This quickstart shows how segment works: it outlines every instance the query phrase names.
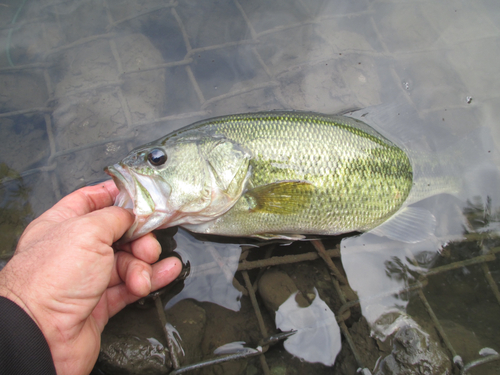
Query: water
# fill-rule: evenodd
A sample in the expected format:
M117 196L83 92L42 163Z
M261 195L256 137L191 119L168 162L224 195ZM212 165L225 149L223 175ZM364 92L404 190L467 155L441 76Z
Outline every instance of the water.
M317 253L311 243L299 243L288 246L268 245L256 249L243 240L233 244L222 238L215 242L195 238L183 231L160 234L166 253L175 246L190 268L189 277L164 293L161 305L167 305L166 318L181 336L185 365L209 358L217 347L242 340L255 349L263 336L277 333L274 310L298 290L295 326L311 334L307 345L294 351L291 343L273 345L264 356L272 373L328 373L329 367L292 358L286 349L297 355L312 347L332 354L341 345L334 367L335 373L354 373L359 366L345 335L348 331L362 364L372 372L377 358L398 355L392 346L398 332L412 332L448 358L459 355L466 364L479 359L482 347L500 351L498 333L500 267L495 255L498 248L498 175L493 166L500 164L496 150L500 141L498 84L500 48L500 7L490 0L472 2L388 1L178 1L20 1L4 0L0 5L0 111L1 237L0 253L3 263L13 251L16 240L27 223L73 189L104 179L103 167L119 160L132 148L199 119L232 113L280 109L291 109L335 113L362 108L356 115L418 154L433 153L464 182L456 195L439 194L416 203L436 216L436 235L418 244L406 244L370 235L324 240L326 248L338 251L333 260L349 283L332 281L331 270L322 259L270 267L274 274L261 267L248 271L249 281L255 285L263 317L260 323L254 312L244 271L231 276L240 257L252 261L268 257ZM129 337L139 337L149 356L138 361L160 373L167 343L153 302L145 301L142 307L132 305L110 322L103 342L126 343L137 350ZM219 372L242 374L263 373L262 361L254 358L206 368L206 373ZM341 328L330 328L331 316L306 315L326 303ZM471 373L498 374L498 361L476 367ZM307 322L333 333L322 341ZM100 362L100 371L119 373L112 364ZM417 353L421 359L430 354L422 349ZM438 357L430 360L440 367ZM322 360L330 365L331 357Z

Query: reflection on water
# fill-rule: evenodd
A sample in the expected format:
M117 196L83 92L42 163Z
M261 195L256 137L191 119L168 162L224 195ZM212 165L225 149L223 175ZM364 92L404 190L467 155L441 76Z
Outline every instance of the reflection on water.
M314 289L314 298L311 304L306 307L301 307L295 300L297 296L298 292L291 295L284 303L280 305L276 313L276 327L283 331L295 331L294 335L286 339L284 343L284 348L291 354L308 362L318 362L328 366L332 366L341 348L341 340L340 329L334 314L329 307L319 296L316 289Z
M347 277L348 285L331 277L332 264L326 264L307 241L286 246L266 245L250 249L233 244L196 240L186 231L162 236L165 253L176 240L179 255L192 266L190 276L161 295L167 320L179 333L185 353L180 365L187 365L214 355L214 349L232 342L245 341L249 347L258 347L260 341L276 332L276 311L292 294L303 309L324 301L340 326L342 344L332 371L350 375L358 369L387 374L389 362L402 366L417 357L402 357L402 347L429 359L419 344L439 345L451 367L477 360L484 346L499 351L498 333L500 266L497 259L499 227L498 155L500 106L495 78L499 76L500 36L498 7L491 0L434 2L383 1L252 1L224 0L215 2L185 1L25 1L4 0L0 5L0 134L3 141L0 150L1 197L0 255L10 255L17 237L28 222L75 188L105 178L102 167L115 163L133 148L201 118L241 112L289 109L336 113L355 108L367 109L356 114L415 155L433 156L434 162L423 161L438 178L448 174L460 180L458 191L436 190L415 205L433 215L437 226L425 242L405 243L370 234L324 241L335 266ZM172 365L154 304L147 300L143 307L131 306L111 321L103 338L103 354L121 352L123 363L143 363L143 367L126 367L130 372L163 372ZM287 344L278 343L265 349L263 360L248 359L205 368L204 373L250 374L259 373L331 373L331 367L303 362L286 352ZM470 370L480 374L498 373L498 361ZM101 364L106 374L121 373L116 358ZM324 350L337 355L337 341ZM440 358L430 359L440 369ZM271 271L280 271L277 280Z
M4 163L0 163L0 178L4 183L0 187L0 259L0 269L3 268L3 261L7 260L13 253L15 249L17 241L24 229L33 218L33 214L28 201L30 190L24 183L18 172L10 168Z
M168 301L164 308L168 309L180 300L187 299L193 299L200 302L209 302L234 311L239 311L241 307L240 300L242 293L233 286L232 281L237 268L241 252L241 247L237 244L226 244L211 242L198 241L187 232L180 229L174 237L176 244L175 251L180 257L184 264L188 265L189 269L189 273L184 280L184 285L181 292Z

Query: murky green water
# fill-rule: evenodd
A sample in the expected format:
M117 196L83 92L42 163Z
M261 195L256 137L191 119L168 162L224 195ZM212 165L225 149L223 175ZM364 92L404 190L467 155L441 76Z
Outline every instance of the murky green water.
M110 374L125 373L117 364L118 357L137 373L162 373L172 363L165 351L167 342L156 306L166 307L167 332L180 344L180 366L214 358L214 349L239 340L254 348L265 343L261 339L291 328L299 331L285 342L264 348L264 355L207 367L199 373L254 374L332 373L351 374L363 367L373 373L386 374L397 365L400 372L421 373L407 363L430 363L435 373L449 369L459 374L459 355L464 363L497 358L485 348L500 351L498 318L500 314L499 199L500 96L498 90L500 50L500 7L493 1L435 3L430 1L176 1L5 1L0 2L0 179L0 257L4 263L14 250L16 240L28 222L74 189L104 179L103 167L117 161L134 147L197 120L225 114L277 109L290 109L334 113L363 108L355 114L416 155L438 154L439 163L461 181L459 192L435 195L415 204L436 216L436 234L422 243L408 244L368 235L322 240L334 264L322 261L312 243L302 242L287 246L273 244L257 248L221 239L195 238L185 231L160 233L165 254L174 248L189 266L189 276L162 293L158 303L151 299L126 309L111 321L103 337L103 356L94 372ZM500 369L498 360L472 368L471 374L496 374Z

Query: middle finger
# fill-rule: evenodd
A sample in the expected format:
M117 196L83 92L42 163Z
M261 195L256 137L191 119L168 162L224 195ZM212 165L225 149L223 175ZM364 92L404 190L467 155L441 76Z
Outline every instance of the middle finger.
M123 251L118 251L115 255L115 262L109 285L110 288L121 283L125 283L130 293L140 297L146 296L151 291L151 284L152 270L151 265L137 258L133 255Z
M132 254L137 258L151 264L157 261L161 253L161 246L153 233L149 233L129 243L124 244L118 246L118 249L125 251Z

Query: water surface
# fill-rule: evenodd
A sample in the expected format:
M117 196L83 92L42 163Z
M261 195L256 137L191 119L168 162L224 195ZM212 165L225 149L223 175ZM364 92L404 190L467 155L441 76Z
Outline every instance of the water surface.
M242 258L252 261L277 256L317 253L311 242L248 248L248 240L198 239L183 231L161 234L165 252L175 247L192 272L162 296L161 306L166 306L166 319L182 339L182 365L213 357L215 348L240 340L255 348L263 337L277 332L274 308L292 306L295 327L304 331L303 348L293 349L292 340L269 347L264 360L252 359L206 368L205 373L252 374L268 371L279 373L330 373L353 373L361 366L374 373L375 361L395 354L392 344L401 326L424 332L448 359L459 356L465 364L481 358L479 351L486 347L499 351L498 329L500 267L497 259L499 226L498 170L500 100L498 89L500 50L500 7L493 1L435 3L431 1L186 1L3 1L0 5L0 100L1 256L4 263L12 253L18 236L29 222L71 191L106 178L102 168L119 160L134 147L200 119L226 114L277 109L316 111L330 114L363 108L355 114L413 153L437 156L440 165L460 180L460 189L452 195L439 193L415 204L436 216L436 234L421 243L407 244L367 234L323 241L326 248L337 252L333 259L344 280L330 276L333 270L321 259L242 271L231 277ZM167 343L154 303L146 300L142 309L133 305L111 321L102 343L130 343L134 336L149 350L144 356L161 364L150 371L160 373ZM314 364L296 359L310 347L334 354L310 359ZM478 367L470 373L498 374L498 361ZM253 284L263 320L257 319L246 278ZM120 373L112 363L101 363L96 372ZM328 306L328 315L318 315L316 306ZM316 327L331 334L321 338ZM262 297L275 292L275 299Z

